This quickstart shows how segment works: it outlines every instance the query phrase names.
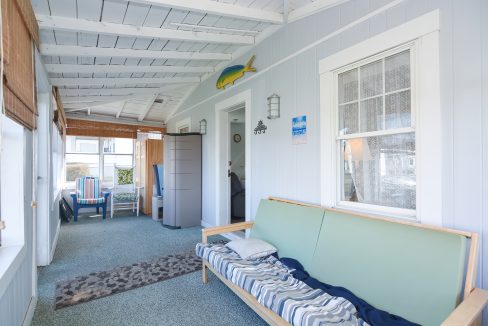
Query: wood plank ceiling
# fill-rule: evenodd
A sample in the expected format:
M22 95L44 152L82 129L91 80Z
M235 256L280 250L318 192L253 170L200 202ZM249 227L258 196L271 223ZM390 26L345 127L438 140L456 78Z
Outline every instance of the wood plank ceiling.
M190 91L206 77L220 70L234 58L242 47L253 46L257 37L266 35L267 31L283 24L294 12L299 13L312 12L319 6L330 6L344 1L329 0L130 0L31 0L39 23L41 36L41 53L52 84L59 87L65 109L68 117L82 117L94 119L144 123L161 125Z

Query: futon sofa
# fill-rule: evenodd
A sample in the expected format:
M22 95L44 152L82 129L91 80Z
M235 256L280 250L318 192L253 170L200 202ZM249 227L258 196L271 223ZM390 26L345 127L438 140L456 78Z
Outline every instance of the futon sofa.
M297 260L310 275L321 282L345 288L374 307L421 325L469 325L478 323L483 309L488 301L488 291L475 288L478 253L478 234L418 224L392 219L355 214L335 209L330 209L273 198L260 202L254 222L246 222L202 229L202 243L197 245L197 254L203 258L203 282L208 283L208 269L231 289L270 325L307 324L293 319L293 314L282 307L278 308L269 303L274 294L263 297L263 291L282 288L284 284L302 287L299 282L287 276L287 267L282 265L274 256L254 262L240 261L237 257L224 259L218 255L230 255L225 246L208 244L207 237L242 230L249 230L249 237L261 239L278 248L277 256ZM251 281L247 278L236 278L237 269L229 270L237 266L246 268L248 264L256 264L259 275ZM346 306L340 314L355 313L354 307ZM269 264L264 268L259 264Z

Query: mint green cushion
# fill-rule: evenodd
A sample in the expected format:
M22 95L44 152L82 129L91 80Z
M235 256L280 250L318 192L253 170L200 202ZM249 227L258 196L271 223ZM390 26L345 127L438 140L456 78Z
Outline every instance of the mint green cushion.
M463 286L463 279L466 254L466 238L458 235L378 220L356 217L352 215L326 211L312 266L309 270L310 274L325 283L345 287L377 308L387 311L423 325L439 325L453 311L460 299Z
M288 257L296 259L300 261L307 270L311 267L314 252L323 219L324 211L319 208L308 207L267 200L261 200L256 214L255 221L250 233L250 237L265 240L277 248L279 257Z

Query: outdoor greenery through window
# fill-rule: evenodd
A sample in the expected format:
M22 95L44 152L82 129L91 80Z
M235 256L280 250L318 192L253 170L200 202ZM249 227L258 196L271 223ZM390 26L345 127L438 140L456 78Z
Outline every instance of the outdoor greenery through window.
M412 103L411 56L410 49L402 51L364 62L337 74L338 96L338 133L337 142L340 151L341 183L341 201L411 210L416 209L416 178L415 161L416 157L415 134Z
M126 172L118 175L119 181L128 184L132 184L133 168L133 161L134 142L132 139L118 138L105 138L74 136L66 136L66 182L74 182L77 177L86 176L98 177L103 180L104 186L111 186L113 182L114 172L114 165L124 167Z

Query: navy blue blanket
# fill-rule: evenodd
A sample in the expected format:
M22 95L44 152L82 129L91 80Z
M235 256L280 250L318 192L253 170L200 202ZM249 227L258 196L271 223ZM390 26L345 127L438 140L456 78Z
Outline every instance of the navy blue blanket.
M295 270L292 274L294 278L300 280L309 286L314 289L320 289L329 294L330 295L345 298L353 304L358 312L358 316L370 325L379 326L406 326L419 325L408 321L403 318L375 308L362 299L357 297L350 291L345 288L331 285L323 283L312 277L306 272L300 262L291 258L281 258L280 261L290 268Z

